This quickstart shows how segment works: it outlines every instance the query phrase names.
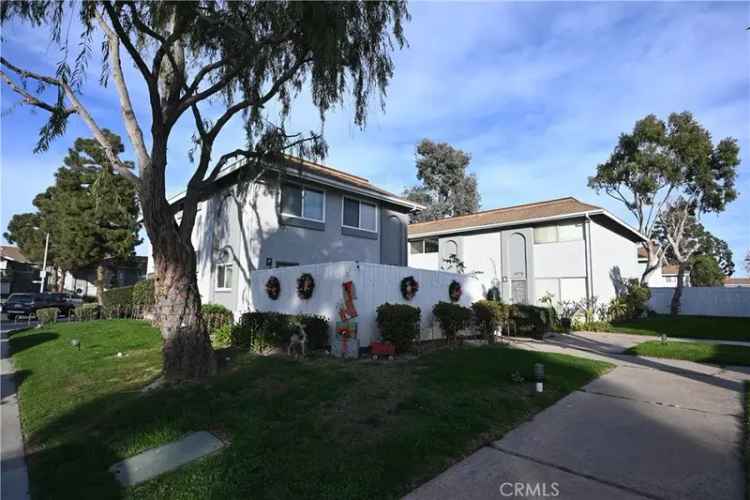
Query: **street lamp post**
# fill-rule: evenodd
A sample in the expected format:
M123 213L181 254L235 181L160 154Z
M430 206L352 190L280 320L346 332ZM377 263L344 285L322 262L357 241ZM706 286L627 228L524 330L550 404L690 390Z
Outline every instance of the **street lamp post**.
M45 290L47 269L46 271L47 264L49 243L50 233L47 231L45 241L45 248L43 260L43 265L40 278L40 288L39 292L43 294ZM39 230L42 228L36 227L33 229Z

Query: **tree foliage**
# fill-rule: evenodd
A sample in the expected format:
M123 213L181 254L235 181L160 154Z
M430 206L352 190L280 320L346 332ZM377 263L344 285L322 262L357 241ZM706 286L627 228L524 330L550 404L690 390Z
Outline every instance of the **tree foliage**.
M105 258L124 259L133 255L135 246L141 242L138 236L140 225L138 221L139 213L134 186L120 175L114 173L110 163L97 141L87 138L78 138L63 161L64 165L57 170L54 184L34 198L35 213L14 215L4 236L10 241L18 244L22 252L35 262L42 262L46 233L50 234L49 264L63 271L74 271L88 266L100 264ZM120 137L105 129L104 133L114 149L118 154L124 150Z
M479 211L480 201L476 176L466 172L471 159L470 155L445 143L436 143L424 138L417 146L417 177L422 183L407 189L402 194L408 199L426 206L425 210L412 216L412 222L420 222L473 213Z
M671 211L673 215L673 228L679 233L687 218L709 212L721 212L737 195L735 188L736 169L739 164L739 148L736 139L726 137L714 146L709 132L702 127L689 112L671 114L665 122L650 114L636 123L632 132L621 134L614 150L607 161L597 166L596 175L589 178L589 186L598 193L603 192L622 203L633 216L640 232L650 239L645 245L649 262L642 278L643 284L661 264L669 247L658 244L657 227L664 213ZM681 209L679 216L675 210L678 205Z
M698 255L691 261L690 278L691 286L698 287L718 287L723 286L723 281L726 276L722 271L718 263L714 257L710 255Z

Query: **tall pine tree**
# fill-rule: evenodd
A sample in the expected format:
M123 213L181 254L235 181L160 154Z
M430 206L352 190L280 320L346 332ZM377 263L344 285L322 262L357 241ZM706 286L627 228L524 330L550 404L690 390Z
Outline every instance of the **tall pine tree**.
M106 277L105 259L121 260L133 256L135 246L140 243L138 236L140 226L138 222L139 213L134 186L120 175L115 173L101 146L95 139L79 138L69 150L62 167L56 172L54 185L35 197L34 204L39 212L31 214L21 214L14 216L9 225L6 239L17 243L24 253L29 252L33 260L40 261L40 239L46 231L50 234L51 251L48 261L63 273L91 266L96 266L97 297L100 303ZM106 135L114 150L120 153L125 150L119 136L105 129Z

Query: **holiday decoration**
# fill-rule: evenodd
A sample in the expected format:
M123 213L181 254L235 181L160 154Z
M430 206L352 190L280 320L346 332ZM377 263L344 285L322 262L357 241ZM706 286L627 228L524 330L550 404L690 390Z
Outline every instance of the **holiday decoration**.
M268 296L273 300L277 300L280 294L281 288L280 282L278 278L272 275L268 280L265 286L266 291Z
M419 289L419 283L411 275L402 279L401 282L400 287L402 295L406 300L411 300L415 296Z
M460 283L454 280L449 286L449 297L452 302L458 302L462 294L462 289Z
M298 297L304 300L308 300L312 297L315 286L315 282L313 276L308 273L303 273L297 280L297 291Z

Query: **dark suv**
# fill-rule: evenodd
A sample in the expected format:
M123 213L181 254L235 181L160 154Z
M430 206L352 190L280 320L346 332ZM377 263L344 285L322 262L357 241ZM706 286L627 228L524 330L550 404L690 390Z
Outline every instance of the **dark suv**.
M19 316L35 316L37 310L45 308L58 308L63 315L68 316L75 306L63 293L50 293L46 294L34 293L14 293L9 296L7 300L3 305L3 312L6 314L9 321L13 321Z

